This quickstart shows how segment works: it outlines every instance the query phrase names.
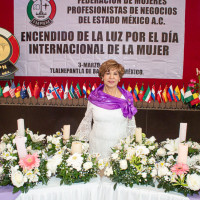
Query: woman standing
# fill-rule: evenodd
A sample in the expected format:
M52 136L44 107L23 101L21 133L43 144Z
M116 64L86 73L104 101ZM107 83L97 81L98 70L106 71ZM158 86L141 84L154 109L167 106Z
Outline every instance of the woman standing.
M136 127L134 115L136 114L137 110L133 104L133 98L131 93L119 87L118 84L123 75L125 71L123 66L114 60L108 60L101 65L99 69L99 76L104 83L91 93L88 99L88 103L86 112L85 116L79 126L77 131L75 135L84 140L89 140L90 148L90 153L100 153L102 157L108 157L112 151L111 152L111 148L119 142L119 140L130 135L134 133ZM93 119L93 125L91 124Z

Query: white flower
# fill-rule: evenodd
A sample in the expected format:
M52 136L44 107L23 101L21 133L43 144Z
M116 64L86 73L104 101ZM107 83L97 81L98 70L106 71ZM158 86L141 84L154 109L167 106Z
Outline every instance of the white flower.
M66 163L67 161L68 166L71 166L78 171L82 170L81 169L81 166L83 162L83 156L82 158L81 154L76 153L72 155L67 159Z
M145 172L143 172L142 175L143 178L146 178L147 177L147 173Z
M47 173L51 172L51 174L55 174L57 169L57 167L62 161L62 156L60 155L56 155L52 157L53 158L48 159L47 165L47 169L50 171Z
M135 150L136 158L138 156L150 154L148 153L150 152L149 149L144 146L136 146Z
M151 150L155 149L155 146L149 146L148 148Z
M2 141L6 142L9 138L7 134L4 134L1 138Z
M92 168L93 164L92 162L87 162L83 164L83 167L86 171Z
M178 153L179 138L178 138L174 140L169 140L167 141L168 143L164 145L164 149L165 148L169 151L168 154L170 155L174 155L172 154Z
M165 166L159 166L158 169L158 176L161 177L163 176L168 175L169 171L167 167Z
M56 134L57 136L61 136L63 134L59 131L57 131Z
M17 171L19 170L16 171L14 170L11 175L11 179L14 186L18 187L18 188L24 185L24 177L22 173L23 172Z
M57 138L53 137L52 139L52 143L56 145L60 145L60 138L58 136Z
M164 148L160 148L158 149L156 154L159 156L163 156L162 157L166 155L166 150Z
M106 167L105 172L104 170L104 175L109 176L113 174L113 172L112 167Z
M98 167L100 170L104 169L105 165L105 163L103 159L100 159L98 162Z
M133 147L129 147L127 150L126 158L127 160L131 160L133 156L135 153L135 149Z
M0 176L2 174L4 170L3 167L0 166Z
M171 182L175 183L177 178L177 175L174 173L172 173L171 180Z
M52 144L48 144L47 148L50 149L52 148Z
M44 140L46 135L44 134L39 135L37 134L33 134L32 130L31 132L30 130L29 134L33 142L39 142Z
M141 163L144 165L148 164L147 163L147 157L146 156L142 156Z
M122 170L126 170L128 166L127 161L128 160L120 160L119 164L120 162L120 167Z
M167 160L168 163L172 162L174 159L174 157L172 155L168 157Z
M191 190L198 191L200 188L200 176L196 174L191 174L193 175L188 174L187 176L187 180L186 181L188 185L188 186Z
M150 138L146 140L145 144L148 145L149 145L153 144L156 140L154 136L150 137Z
M30 178L30 181L33 182L38 182L39 178L37 175L33 174L32 175Z
M53 137L51 136L47 136L47 143L50 142L52 142Z
M6 148L6 144L3 142L1 142L0 145L0 155Z
M118 160L119 158L119 153L118 155L119 151L114 152L116 153L111 154L111 158L114 160Z
M120 150L122 149L121 143L118 143L117 146L116 144L114 148Z
M154 164L155 162L155 158L152 157L148 160L149 164Z

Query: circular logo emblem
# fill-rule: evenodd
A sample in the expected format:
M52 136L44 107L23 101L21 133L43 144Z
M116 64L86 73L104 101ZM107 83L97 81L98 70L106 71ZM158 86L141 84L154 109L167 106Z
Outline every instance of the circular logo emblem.
M15 37L8 31L2 28L0 28L0 77L11 75L13 73L17 71L17 69L14 65L17 61L19 57L19 45Z
M27 13L30 20L31 20L30 23L35 26L40 27L45 27L51 24L52 24L54 16L55 16L56 12L56 6L54 0L30 0L27 6Z

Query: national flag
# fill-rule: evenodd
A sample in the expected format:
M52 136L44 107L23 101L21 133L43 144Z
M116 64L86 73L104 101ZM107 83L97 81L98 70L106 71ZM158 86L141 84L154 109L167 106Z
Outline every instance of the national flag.
M149 103L151 102L151 91L149 85L143 97L143 100Z
M67 99L68 97L69 90L68 87L68 82L67 80L64 92L64 99Z
M123 88L125 91L125 87L123 82L122 86L122 90Z
M132 89L129 83L127 90L128 91L132 94Z
M140 101L142 101L144 96L144 92L143 83L138 94L138 97Z
M174 91L173 95L175 102L180 101L181 97L181 93L179 89L178 85L177 85Z
M162 101L162 91L161 86L160 84L157 94L157 98L156 98L160 104Z
M8 82L7 82L3 90L3 95L5 98L9 96L10 95L9 91L9 87Z
M40 93L40 89L37 81L36 81L33 93L33 96L37 99L39 97Z
M155 102L156 96L155 87L155 83L152 87L151 93L151 97Z
M196 93L193 93L193 97L194 99L189 103L192 105L198 104L200 102L199 97L200 96Z
M86 84L85 82L83 85L83 90L84 98L88 98L87 97Z
M44 98L45 96L45 83L44 83L41 89L40 94L39 93L40 98Z
M9 93L12 99L13 98L15 97L15 91L16 87L15 86L14 81L13 81L11 86L9 90Z
M194 99L191 91L189 87L190 86L188 86L186 91L184 97L185 102L187 103L193 100Z
M73 82L72 82L70 87L68 95L68 99L70 100L74 98L74 93Z
M3 90L1 86L0 87L0 97L3 96Z
M64 87L62 83L61 86L62 87L60 87L58 92L60 96L61 99L65 98L64 97Z
M138 89L137 82L133 91L133 98L136 103L139 99L138 95L139 91Z
M25 81L24 80L20 94L22 99L29 97L28 96L27 90L25 85Z
M30 82L27 88L27 91L30 99L33 95L34 97L34 94L31 82Z
M19 82L15 90L15 95L17 98L20 97L21 87Z
M185 97L184 99L185 93L184 84L183 86L180 92L181 92L181 99L184 104L185 101Z
M173 86L171 84L169 88L168 87L167 97L169 101L170 102L174 100L173 95L174 95L173 92Z
M92 91L94 91L97 87L96 83L95 82L92 88Z
M52 94L54 98L55 99L59 98L61 101L61 98L58 91L59 91L59 87L57 83L57 81L52 91Z
M78 82L75 88L75 97L76 95L79 99L82 95L81 90ZM94 87L94 86L93 85L93 87ZM96 88L95 87L95 89L96 89Z
M53 88L51 81L46 92L47 99L49 100L53 98L54 98L52 94Z
M167 96L167 87L168 89L167 85L166 85L162 93L162 99L164 102L165 103L168 101Z
M91 84L89 83L87 90L88 97L90 95L91 91Z

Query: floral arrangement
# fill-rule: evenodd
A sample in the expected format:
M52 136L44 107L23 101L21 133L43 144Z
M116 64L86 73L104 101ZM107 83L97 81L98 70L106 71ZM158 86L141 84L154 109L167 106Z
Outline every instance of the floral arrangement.
M197 195L200 188L200 146L199 144L195 142L189 141L187 143L189 147L188 151L188 155L187 164L183 164L181 163L177 164L178 149L179 139L171 140L173 139L168 139L165 141L161 142L156 154L157 155L156 159L158 163L157 162L156 167L158 171L157 178L158 184L158 188L164 188L165 192L174 191L181 193L187 196L187 194L193 195L195 192Z
M47 141L46 152L49 157L47 162L48 176L56 176L61 179L61 184L65 184L69 185L73 183L82 182L88 182L92 177L96 177L98 172L98 165L97 160L99 156L98 154L92 155L88 154L89 145L87 142L79 140L78 138L70 136L69 140L63 141L63 137L61 132L57 131L56 133L51 136L47 136ZM82 148L82 153L76 153L72 155L71 154L71 150L72 142L76 142L75 141L81 142Z
M121 141L121 142L112 149L113 152L110 158L108 165L105 170L104 174L110 178L113 182L117 182L116 183L113 188L116 189L117 183L121 183L132 188L134 184L141 185L149 185L154 186L156 178L157 171L155 167L156 160L155 155L157 151L158 144L154 141L156 141L155 137L147 138L143 132L142 137L142 142L137 144L135 136L130 136Z
M70 185L74 183L81 182L85 182L83 183L89 182L90 179L94 177L97 177L98 170L98 164L97 160L98 156L96 154L92 155L91 155L87 153L81 153L83 154L76 153L72 155L71 156L70 152L66 152L62 157L62 160L60 164L57 169L57 178L58 176L61 180L61 184L65 184Z
M199 93L200 95L200 70L199 72L198 68L196 68L196 74L198 78L198 80L199 82L196 81L196 79L191 79L189 84L188 85L193 96L194 100L189 102L188 103L189 107L192 108L200 108Z
M24 158L19 158L18 153L16 146L16 133L6 135L5 133L1 138L0 149L0 181L1 179L0 186L10 185L14 185L13 191L14 193L19 191L19 190L23 192L27 192L29 188L33 188L39 182L46 184L48 181L46 164L47 162L44 150L45 144L45 135L32 134L34 133L28 129L25 132L26 146L27 154Z

